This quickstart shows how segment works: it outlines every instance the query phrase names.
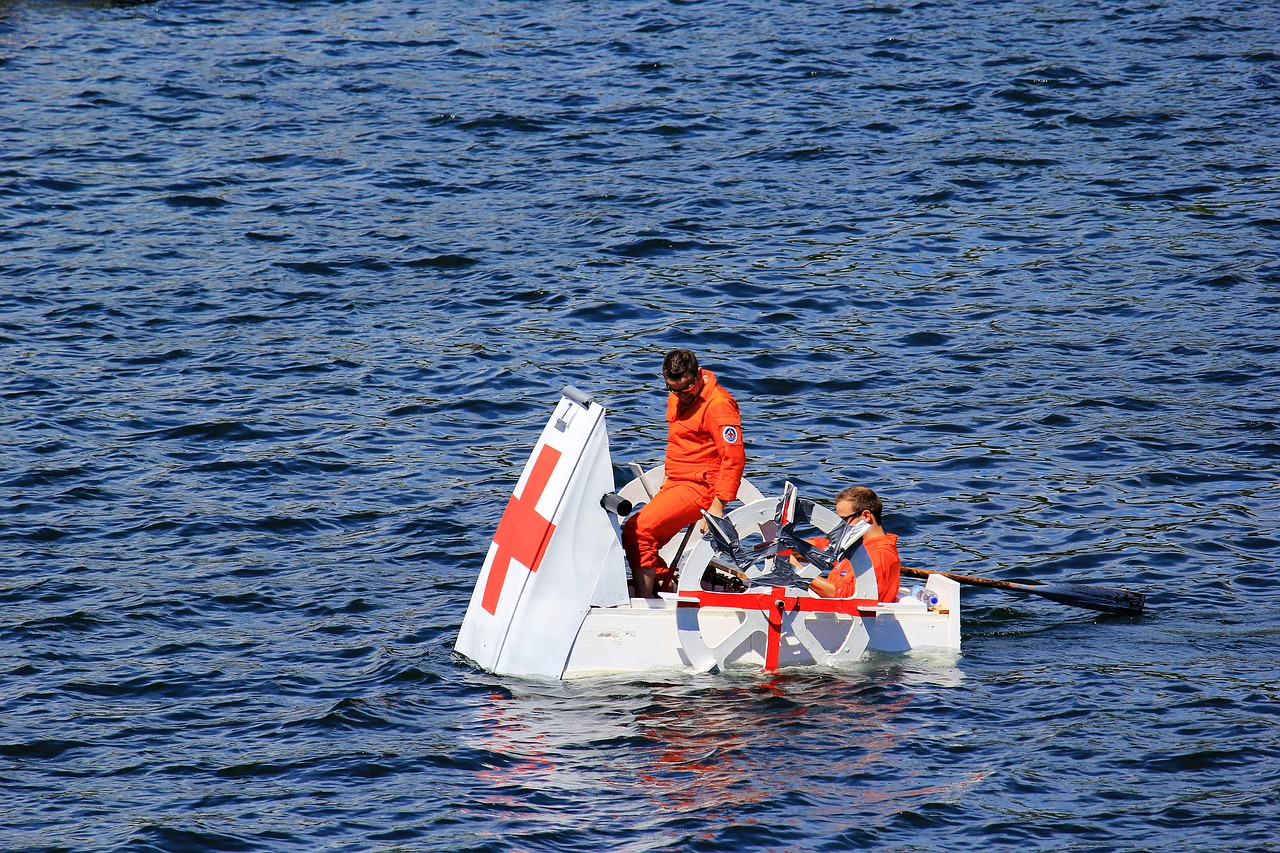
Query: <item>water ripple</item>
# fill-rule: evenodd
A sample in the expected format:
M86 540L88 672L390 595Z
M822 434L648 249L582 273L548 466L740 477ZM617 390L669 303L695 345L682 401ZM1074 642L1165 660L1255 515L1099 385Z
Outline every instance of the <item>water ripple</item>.
M1277 267L1275 263L1275 10L1220 1L1139 6L863 3L827 8L782 3L568 7L516 3L422 7L394 0L339 5L17 0L0 10L0 54L10 118L0 130L0 398L4 450L0 646L7 848L76 850L421 849L425 850L1124 849L1269 850L1278 770L1270 645L1277 594ZM1151 610L1141 619L1076 612L1037 598L966 588L965 653L957 659L874 657L850 671L603 679L566 685L515 683L478 673L450 650L492 531L555 394L572 382L605 401L619 480L628 461L658 462L664 437L656 371L665 348L691 344L741 401L753 478L768 491L789 479L820 500L852 481L878 488L907 562L1014 580L1064 580L1145 590Z

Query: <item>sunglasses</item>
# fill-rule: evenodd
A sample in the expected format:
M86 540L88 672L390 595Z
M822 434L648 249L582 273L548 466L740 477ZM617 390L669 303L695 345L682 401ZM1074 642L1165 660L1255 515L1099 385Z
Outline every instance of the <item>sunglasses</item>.
M680 394L688 392L694 385L697 379L697 374L690 375L688 380L677 385L671 384L679 377L669 377L665 374L663 374L665 389L672 393Z

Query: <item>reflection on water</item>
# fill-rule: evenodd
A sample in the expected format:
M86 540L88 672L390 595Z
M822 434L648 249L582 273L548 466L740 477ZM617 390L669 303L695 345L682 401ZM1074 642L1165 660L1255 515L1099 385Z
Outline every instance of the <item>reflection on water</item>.
M810 670L767 676L763 674L689 675L656 682L606 678L559 683L506 682L477 707L476 724L467 726L466 743L490 757L477 775L484 783L483 808L523 813L531 802L570 810L585 793L644 803L658 826L693 817L707 826L731 825L752 810L784 800L803 807L818 806L833 798L886 816L917 797L946 799L986 774L972 771L939 773L937 765L920 762L917 745L931 725L912 712L918 691L961 688L965 677L955 655L877 655L846 671Z

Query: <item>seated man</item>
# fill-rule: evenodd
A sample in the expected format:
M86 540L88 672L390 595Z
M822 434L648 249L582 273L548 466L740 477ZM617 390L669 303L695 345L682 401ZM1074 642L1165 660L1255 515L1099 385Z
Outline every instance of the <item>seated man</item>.
M862 486L846 488L837 495L835 501L836 511L844 523L852 525L864 520L872 525L863 535L861 541L869 556L877 579L878 602L895 602L899 593L901 564L896 546L897 535L884 532L882 525L882 502L872 489ZM855 577L852 565L847 559L837 564L826 576L813 579L809 588L820 596L842 598L854 596ZM820 547L828 547L824 539L811 540Z
M668 433L664 483L656 494L623 524L622 542L633 579L633 596L651 598L658 589L674 589L674 572L660 556L660 548L682 529L700 520L704 509L717 518L724 515L725 505L736 498L746 462L738 403L710 371L701 368L693 351L675 348L666 355L661 369L668 395L666 414Z

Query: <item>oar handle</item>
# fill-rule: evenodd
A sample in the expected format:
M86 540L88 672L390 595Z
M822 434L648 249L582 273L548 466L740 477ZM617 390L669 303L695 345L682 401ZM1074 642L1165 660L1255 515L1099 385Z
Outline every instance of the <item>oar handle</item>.
M678 567L682 556L694 530L694 528L697 522L693 522L686 528L684 536L680 543L672 561L672 566Z
M973 585L1027 592L1030 589L1028 585L975 576L970 576L932 570L925 570L916 568L902 567L900 572L913 577L926 578L935 574L949 578L959 583L965 583Z

